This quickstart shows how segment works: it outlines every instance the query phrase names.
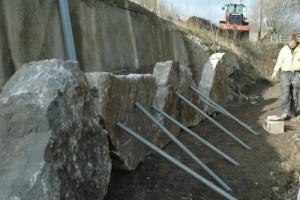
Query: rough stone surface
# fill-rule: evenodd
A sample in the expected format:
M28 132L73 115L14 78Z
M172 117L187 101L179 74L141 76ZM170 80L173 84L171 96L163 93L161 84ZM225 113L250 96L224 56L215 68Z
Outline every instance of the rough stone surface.
M229 76L234 73L238 70L240 69L240 64L239 64L237 56L232 53L228 52L226 52L222 57L222 61L221 61L224 66L225 66L225 70L228 76Z
M206 63L203 68L201 79L198 85L198 90L203 94L207 96L221 106L224 106L228 101L229 79L229 75L234 72L234 70L239 68L236 58L232 55L228 55L224 53L214 53ZM206 106L205 110L210 113L214 112Z
M156 64L152 74L155 78L158 87L156 93L155 98L153 104L155 107L169 115L181 123L181 111L180 100L175 93L175 92L179 90L179 74L180 68L178 63L171 61L165 62L160 62ZM168 119L167 119L162 115L156 112L155 116L161 124L169 130L174 136L178 136L180 132L180 128ZM159 147L163 147L163 146L171 141L165 134L160 131L161 136L156 143Z
M140 74L121 75L117 76L110 73L95 72L86 74L90 84L91 90L94 91L94 98L98 108L97 109L103 120L104 127L108 131L108 135L110 143L110 151L114 169L121 170L134 170L143 159L148 152L147 147L139 141L138 141L116 126L117 122L121 122L136 133L153 142L157 141L157 130L154 125L139 109L134 106L134 102L138 102L150 112L157 87L154 77L150 74L138 75Z
M180 69L179 74L180 78L179 87L179 93L186 97L189 101L199 108L201 109L203 106L203 104L198 94L193 91L190 87L191 86L196 87L196 85L193 79L192 78L192 74L190 69L182 65L180 65ZM201 114L185 102L181 101L181 117L182 123L189 127L191 126L195 126L197 125L204 119Z
M184 102L177 96L175 92L178 92L194 103L198 106L202 105L198 96L190 88L190 86L195 86L190 69L176 62L172 61L165 62L160 62L156 64L153 74L156 79L157 85L158 83L158 88L154 102L154 105L165 112L170 115L178 121L182 123L186 126L193 126L198 124L201 120L201 115L188 105ZM176 137L179 133L178 127L168 120L158 114L157 118L161 120L164 125L165 125Z
M189 62L189 64L184 63L180 63L190 68L193 75L193 79L195 83L199 83L203 69L204 64L205 64L211 55L211 51L208 47L203 44L202 40L198 37L190 35L187 35L187 38L184 38L185 43L188 50Z
M282 121L274 121L266 120L263 126L266 131L272 134L275 134L284 133L284 122Z
M202 66L207 60L207 50L200 45L193 45L185 40L186 37L174 23L158 17L151 12L129 1L119 0L69 0L70 14L77 58L80 64L81 69L86 72L99 71L114 72L122 70L134 70L155 65L157 61L175 60L186 66L194 65L198 65ZM13 73L25 63L32 61L53 58L58 58L65 59L66 57L58 5L57 1L44 1L28 0L24 1L16 0L1 0L0 5L0 26L2 33L0 37L0 89Z
M4 87L0 97L0 199L102 199L106 193L111 169L111 164L108 151L108 142L99 123L100 119L95 110L93 99L89 91L89 86L86 78L76 62L57 60L45 60L26 64L16 72Z

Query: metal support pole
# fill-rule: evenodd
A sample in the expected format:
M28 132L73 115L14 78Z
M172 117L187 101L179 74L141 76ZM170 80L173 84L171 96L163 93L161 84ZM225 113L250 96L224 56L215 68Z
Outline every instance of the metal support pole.
M59 0L59 6L61 19L63 32L65 45L67 55L67 59L70 60L77 60L76 55L74 42L73 37L72 28L69 11L68 0Z
M258 135L259 134L255 132L251 127L244 123L240 120L238 119L230 113L225 109L220 106L216 103L210 99L210 98L203 94L198 90L195 87L191 86L190 87L193 91L194 89L194 91L205 99L207 104L216 110L217 110L227 116L235 121L241 125L252 133L256 135Z
M177 92L176 91L176 95L180 97L183 100L189 105L195 109L195 110L199 112L203 115L213 123L219 128L232 138L240 144L247 149L251 150L251 147L250 147L237 137L221 125L212 118L207 114L196 106L183 96Z
M211 144L197 134L192 131L185 126L181 123L176 120L166 113L154 106L151 107L156 111L161 114L172 122L177 125L192 136L201 142L214 151L220 155L224 158L231 163L235 165L239 165L239 163L227 155Z
M219 194L229 200L236 200L236 198L232 196L202 176L174 158L150 142L146 140L146 139L139 135L135 132L124 125L118 121L117 126L123 130L150 148L169 161L174 164L181 169L191 175L198 180Z
M163 133L167 136L175 143L186 153L198 164L210 175L221 185L228 191L232 191L232 189L221 179L209 168L193 153L181 142L167 129L153 116L140 104L137 102L136 101L134 105L138 108L155 124L161 129Z
M246 128L247 128L251 129L252 128L248 125L242 122L238 119L235 117L225 109L224 108L220 106L208 97L200 92L198 89L192 86L189 87L192 89L198 94L205 99L207 104L220 112L236 121ZM255 132L253 133L257 135L257 133ZM253 132L253 130L250 131Z

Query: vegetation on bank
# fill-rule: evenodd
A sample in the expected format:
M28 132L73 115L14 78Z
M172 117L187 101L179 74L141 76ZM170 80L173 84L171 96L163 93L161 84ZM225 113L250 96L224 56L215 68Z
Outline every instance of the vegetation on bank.
M136 3L137 3L153 12L159 16L172 21L179 27L183 34L187 35L189 37L197 37L201 43L209 47L212 53L223 52L229 52L237 56L241 68L232 77L234 84L230 87L237 92L243 92L256 83L262 81L269 81L275 64L278 53L283 44L270 44L266 41L260 42L253 42L248 39L234 38L231 34L222 32L216 25L212 24L208 20L197 17L191 17L186 20L182 20L176 8L166 5L165 0L154 0L150 1L136 0L131 0Z

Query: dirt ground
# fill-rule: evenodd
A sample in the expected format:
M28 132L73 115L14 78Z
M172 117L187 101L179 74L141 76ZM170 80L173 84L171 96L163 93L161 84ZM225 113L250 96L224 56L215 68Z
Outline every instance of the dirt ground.
M285 121L285 133L279 134L270 134L263 129L263 125L267 117L271 115L280 115L279 83L268 84L266 83L258 83L247 95L249 99L243 102L231 102L227 105L226 109L239 119L253 128L259 135L255 135L243 127L222 114L216 114L215 119L223 126L252 148L251 150L246 149L230 137L208 120L191 129L240 164L239 166L232 164L183 131L179 139L219 177L233 190L227 193L238 199L251 200L269 200L286 199L296 200L300 186L299 182L300 168L300 119L296 119ZM147 157L143 163L134 171L129 173L112 172L109 188L105 200L216 200L225 198L189 174L188 174L156 153ZM219 187L222 188L212 177L187 155L175 144L172 143L162 149Z

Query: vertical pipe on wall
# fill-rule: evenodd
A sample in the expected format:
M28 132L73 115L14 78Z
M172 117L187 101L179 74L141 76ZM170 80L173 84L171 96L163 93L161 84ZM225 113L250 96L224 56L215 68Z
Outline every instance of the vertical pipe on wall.
M70 17L68 2L68 0L58 0L59 2L59 7L62 25L63 32L65 45L67 55L67 59L70 60L77 60L76 55L74 42L73 37L72 27Z

